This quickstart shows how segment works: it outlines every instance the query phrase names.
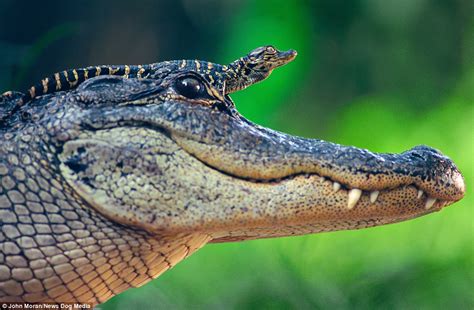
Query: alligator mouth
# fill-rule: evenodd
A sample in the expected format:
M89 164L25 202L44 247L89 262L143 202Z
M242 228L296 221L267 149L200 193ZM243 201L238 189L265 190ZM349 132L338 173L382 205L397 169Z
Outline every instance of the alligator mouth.
M325 196L324 200L314 201L320 206L332 204L338 210L328 216L334 216L343 210L350 212L367 212L360 218L370 218L383 216L392 213L395 219L410 218L432 212L463 198L465 190L463 177L453 162L435 149L425 146L418 146L400 154L392 154L374 153L367 150L349 146L344 146L319 140L296 137L261 127L248 121L239 115L213 112L207 107L171 102L166 102L153 107L135 107L118 122L114 121L114 126L134 126L143 127L163 133L184 151L205 166L242 184L256 184L253 189L266 189L283 188L277 195L284 195L292 191L296 191L295 195L311 196L310 192L302 192L297 186L309 186L308 191L318 192L317 197ZM94 128L94 116L88 118ZM363 206L368 207L367 211L361 211Z
M298 178L315 179L323 186L330 186L334 195L343 193L347 198L346 206L348 210L353 209L362 197L366 196L371 204L375 204L380 196L390 192L403 192L405 196L410 196L415 200L422 201L425 210L438 210L459 200L464 197L465 187L463 177L452 161L436 150L425 146L419 146L402 154L376 154L357 148L349 147L353 151L371 154L382 159L382 162L386 162L386 157L391 158L392 164L397 161L402 162L405 156L415 158L419 161L410 163L413 167L423 167L425 171L403 167L394 167L392 171L383 171L375 169L369 172L365 169L357 168L352 173L348 167L327 168L325 165L319 166L309 163L293 167L295 172L283 175L281 171L260 169L249 170L231 165L228 161L225 165L216 160L219 156L208 157L208 152L198 151L180 136L167 133L168 137L183 148L186 152L204 165L222 174L242 181L265 185L278 185ZM430 175L423 173L427 171L442 171L445 173ZM348 148L318 140L314 141L342 148ZM403 175L397 175L396 171L408 172Z
M449 205L461 199L464 195L465 188L464 181L460 173L455 173L453 183L455 193L451 196L432 194L431 195L423 190L421 186L414 183L409 183L388 187L383 187L386 185L380 184L373 189L362 189L354 187L354 185L334 180L330 177L315 173L302 172L274 178L254 178L236 174L222 169L203 160L194 154L190 153L189 154L204 165L224 175L247 182L268 185L278 185L293 180L297 178L314 179L322 186L330 187L335 196L338 193L343 193L347 198L347 202L346 206L349 211L354 208L362 197L366 196L371 205L377 202L379 195L384 195L389 192L402 191L408 196L411 196L414 200L423 201L425 210L439 210L445 206Z
M293 166L293 172L286 174L281 170L277 170L267 166L263 165L256 169L248 170L244 167L233 165L229 162L222 164L217 160L220 156L208 156L208 152L198 151L192 147L187 139L180 135L175 135L164 127L158 127L154 124L147 123L146 126L165 135L202 164L219 173L238 180L265 185L276 185L291 181L297 178L314 179L322 186L329 186L334 194L344 194L347 198L347 209L350 210L354 208L362 197L366 196L371 204L375 204L379 196L389 192L402 191L415 200L423 202L425 210L438 210L463 198L465 190L464 178L452 161L435 149L425 146L418 146L401 154L376 154L363 149L343 146L319 140L302 139L306 142L320 143L328 147L348 149L353 153L365 154L365 162L358 158L359 166L353 162L352 170L345 166L325 165L315 165L309 159L306 163L304 158L299 158L304 163L297 165L297 161L287 162L287 167ZM375 164L366 164L376 159L383 163L389 162L392 170L383 171L382 167L370 170L368 166L375 166ZM278 135L283 134L262 128L256 127L265 130L265 136L272 132ZM293 139L301 139L297 137L287 136Z
M414 193L414 200L423 201L425 210L448 205L463 198L465 191L464 179L453 162L437 150L427 146L417 146L400 154L374 153L367 150L349 146L344 146L319 140L295 137L258 126L240 116L236 118L221 117L215 122L224 128L233 129L226 131L227 136L217 139L208 134L203 138L197 139L188 133L171 132L172 139L184 150L209 167L235 178L256 183L275 184L299 177L317 176L321 182L330 182L333 193L347 193L347 209L354 209L361 197L366 196L371 203L375 203L382 193L403 188Z
M290 49L292 50L285 51L281 51L277 54L278 64L282 65L287 63L291 61L296 58L297 54L297 52L298 51Z
M451 161L433 149L426 147L416 147L412 150L401 154L387 154L387 156L404 157L404 153L422 152L425 156L436 156L442 162L426 164L435 170L450 168L448 173L439 176L432 180L424 177L408 176L397 181L361 184L356 186L350 181L357 180L358 175L347 173L323 174L309 163L306 169L312 172L300 172L284 175L277 173L274 179L270 173L263 177L251 177L244 171L230 171L229 166L223 166L203 157L201 152L191 151L181 139L173 136L172 140L203 165L216 172L237 181L254 184L248 188L257 188L270 192L272 188L275 194L294 202L281 208L275 208L271 220L249 224L245 218L241 220L242 225L249 225L244 228L235 228L229 224L223 226L212 222L215 230L210 230L213 243L238 241L279 236L300 235L310 233L349 229L358 229L393 223L415 218L438 211L462 198L465 190L464 181L460 173ZM298 202L298 196L305 198ZM389 176L379 171L380 175Z

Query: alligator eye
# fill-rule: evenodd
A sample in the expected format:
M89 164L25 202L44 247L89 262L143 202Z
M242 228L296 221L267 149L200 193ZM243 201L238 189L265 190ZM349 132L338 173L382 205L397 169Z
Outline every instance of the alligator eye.
M271 54L275 54L276 53L276 49L272 46L267 46L266 48L266 52Z
M187 77L180 79L176 82L175 87L176 91L181 95L186 97L192 99L202 96L202 93L205 87L204 86L198 79L191 77Z

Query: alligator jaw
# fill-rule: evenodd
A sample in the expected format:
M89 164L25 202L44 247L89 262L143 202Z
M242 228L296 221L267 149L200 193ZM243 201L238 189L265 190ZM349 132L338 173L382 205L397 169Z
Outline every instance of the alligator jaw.
M225 134L222 138L220 130L217 136L213 131L200 135L191 134L195 129L185 132L171 131L176 142L185 150L204 163L236 178L262 183L288 179L301 175L316 175L332 182L333 191L338 192L341 188L347 190L348 196L347 208L352 210L363 192L368 192L372 203L376 202L380 192L410 186L417 189L416 199L426 198L425 209L431 209L437 200L452 202L459 200L464 196L465 188L463 177L453 162L437 150L426 146L417 146L400 154L377 153L351 146L344 146L320 140L301 138L274 131L251 123L242 117L232 118L222 115L212 115L209 119L213 126L225 128Z
M255 162L254 158L239 161L235 159L225 162L217 162L221 155L218 148L214 148L208 153L202 149L198 151L195 144L190 148L189 139L186 143L178 137L174 137L176 142L191 154L210 167L230 177L253 185L264 193L254 195L264 197L267 192L287 198L275 197L272 204L259 206L253 213L263 212L271 215L271 220L258 221L253 222L245 213L237 218L246 225L231 230L228 224L223 232L220 223L215 222L210 225L214 242L224 242L293 235L299 235L318 232L351 229L359 229L407 220L440 210L444 207L462 198L464 194L464 182L462 176L452 162L435 150L425 147L419 147L400 155L374 154L354 148L349 148L353 152L359 152L372 154L366 158L370 160L372 155L390 158L392 166L384 171L383 166L379 167L376 175L380 182L371 181L373 174L366 173L363 179L360 171L349 169L350 163L346 166L337 166L333 163L329 169L317 164L321 161L319 152L312 153L311 161L306 154L300 158L291 154L299 153L298 149L301 144L315 143L344 149L346 148L321 141L307 141L293 144L294 149L281 154L281 159L291 170L288 175L282 175L283 167L265 170L265 157L259 165L262 169L259 176L252 174L259 170L247 170L239 165L246 161ZM412 162L410 158L413 153L421 155L425 160ZM437 171L441 174L429 175L430 171ZM270 131L266 130L266 137L269 138ZM253 150L258 150L258 142ZM274 163L274 158L267 162Z
M276 233L274 228L265 229L260 223L255 237L295 234L332 230L361 228L406 220L439 210L464 197L465 187L463 177L452 161L437 150L424 146L418 146L401 154L377 154L360 148L343 146L319 140L306 139L288 135L264 128L249 122L240 116L234 119L220 116L216 120L225 131L225 139L216 139L212 132L207 134L198 141L196 136L174 134L173 138L183 149L205 164L231 177L245 181L254 183L256 187L275 186L283 186L278 194L298 201L297 196L304 197L299 203L309 208L298 207L298 203L282 203L282 208L276 207L270 211L276 222L280 219L280 224L271 223L267 226L285 228ZM216 238L217 241L252 239L251 229L245 228Z
M144 209L129 209L125 204L110 197L98 196L86 187L85 193L91 197L89 201L104 213L118 222L139 227L160 234L173 234L199 231L213 236L215 242L304 234L323 231L363 228L406 220L436 211L462 198L465 190L463 178L451 160L432 148L419 146L401 154L378 154L354 147L348 147L322 141L295 137L267 129L251 123L235 112L228 114L197 105L186 105L169 101L155 106L130 108L118 121L114 118L117 133L103 138L99 130L87 137L110 145L110 153L118 157L125 147L127 152L139 154L142 149L164 149L167 155L150 153L149 164L162 173L159 178L140 171L132 171L129 179L137 178L151 183L139 186L136 191L147 188L136 197L142 201L150 201L150 196L160 198ZM109 138L132 135L130 127L142 129L133 133L137 141L149 141L150 145L137 144L136 149L125 139L114 141ZM110 122L96 117L106 115L100 112L86 118L91 126ZM142 160L134 155L128 161ZM160 188L159 192L153 194L153 188ZM91 153L96 162L98 156Z
M392 176L399 180L390 180L392 171L388 171L384 174L380 170L377 174L383 174L380 183L369 182L356 184L361 172L353 173L346 168L339 168L345 173L324 174L326 171L308 160L307 166L293 162L287 163L294 169L292 174L282 176L282 172L277 170L263 171L251 171L239 170L241 167L231 170L235 162L231 161L224 165L220 162L216 163L216 157L204 155L202 150L196 151L196 145L190 146L190 141L183 141L180 137L175 137L175 141L186 149L204 164L230 177L248 182L252 182L259 185L266 184L271 185L288 183L300 178L311 179L320 187L328 187L326 197L337 196L342 192L346 199L345 209L351 210L356 207L363 196L367 196L368 203L379 209L383 206L379 202L385 194L399 191L409 196L413 200L419 201L425 210L438 210L462 198L465 191L464 180L454 164L446 157L442 156L438 151L427 147L419 146L408 152L423 150L427 156L438 155L441 159L440 165L448 163L450 176L443 175L429 182L423 182L427 177L420 178L408 175ZM395 160L400 160L404 155L388 154ZM436 170L441 169L437 164L429 163L428 167ZM371 174L366 173L366 179L370 180ZM366 151L355 148L350 148L354 151ZM438 187L437 184L444 184L446 187ZM326 144L323 140L314 142ZM429 192L424 192L426 187ZM402 205L402 200L397 204ZM277 173L271 175L272 171ZM385 182L386 178L390 181ZM394 199L393 203L397 203Z
M435 150L425 147L419 147L400 155L384 155L403 162L404 155L419 152L426 157L435 156L439 162L433 161L427 164L429 169L445 171L445 175L434 176L435 180L429 180L424 176L420 178L416 176L397 176L388 170L375 186L371 187L372 183L363 184L364 190L354 186L360 176L347 170L342 174L336 173L330 176L321 174L325 171L309 160L307 166L289 162L298 173L283 176L279 173L273 178L261 171L265 178L249 178L244 170L236 170L240 175L229 173L231 162L226 165L212 161L220 156L198 158L205 164L232 178L240 180L245 183L254 183L252 188L257 188L263 193L254 195L263 197L270 192L274 195L273 205L261 206L254 213L263 212L272 215L270 220L252 222L246 214L242 214L237 218L246 227L231 229L232 225L221 226L217 221L210 225L213 242L226 242L293 235L301 235L311 233L350 229L358 229L398 222L414 218L438 211L462 198L465 190L463 178L452 162ZM196 156L204 154L199 151L187 149ZM178 137L177 143L186 148L182 142ZM222 167L227 171L221 171L216 166ZM429 193L420 188L428 188ZM445 184L441 188L436 184ZM337 177L338 181L334 181L333 176ZM327 143L322 141L314 141L318 143ZM359 150L351 147L352 151ZM391 180L392 176L398 180Z
M296 50L291 50L293 49L286 51L279 51L276 57L277 57L278 61L276 61L274 67L271 69L273 69L286 64L295 59L297 55L297 54Z

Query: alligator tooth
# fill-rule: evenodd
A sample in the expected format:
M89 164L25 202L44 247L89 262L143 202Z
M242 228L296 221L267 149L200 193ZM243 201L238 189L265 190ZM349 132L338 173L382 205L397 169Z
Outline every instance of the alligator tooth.
M349 210L354 208L354 207L357 203L362 193L363 192L359 189L351 189L348 194L348 202L347 207Z
M370 193L370 201L371 203L375 203L376 199L377 200L379 193L379 191L374 191Z
M437 199L428 197L425 203L425 209L427 210L431 208L434 204L437 201L435 200Z
M337 182L334 182L333 185L333 191L336 192L340 189L341 185Z
M422 190L418 190L417 197L419 199L422 197L423 193L423 191Z

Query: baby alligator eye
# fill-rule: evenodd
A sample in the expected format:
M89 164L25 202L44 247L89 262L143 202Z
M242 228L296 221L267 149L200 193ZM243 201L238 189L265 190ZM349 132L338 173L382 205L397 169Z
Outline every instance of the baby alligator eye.
M276 53L276 49L272 46L267 46L266 48L266 52L271 54L275 54Z
M191 99L193 99L201 96L204 89L204 85L197 79L192 77L186 77L181 79L180 79L176 82L175 87L176 91L181 95Z

